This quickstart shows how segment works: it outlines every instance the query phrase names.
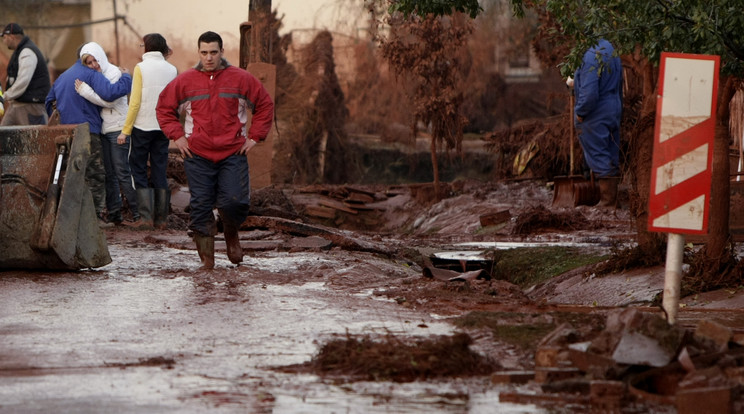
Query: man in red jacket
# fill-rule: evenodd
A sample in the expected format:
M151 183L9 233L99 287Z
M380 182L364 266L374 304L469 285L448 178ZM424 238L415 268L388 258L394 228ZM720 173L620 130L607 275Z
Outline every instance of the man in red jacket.
M238 230L248 215L250 202L249 168L246 155L257 143L265 139L272 125L274 110L273 101L259 80L246 71L230 65L223 57L223 41L218 33L207 31L198 38L199 63L196 67L183 72L167 85L160 95L156 111L161 129L169 139L174 140L184 160L184 166L191 194L189 229L192 233L204 269L212 269L214 265L214 235L218 232L212 209L217 208L223 224L229 261L236 264L242 263L243 253L239 240ZM252 112L250 127L246 126L248 111ZM180 122L180 114L184 115L184 124Z

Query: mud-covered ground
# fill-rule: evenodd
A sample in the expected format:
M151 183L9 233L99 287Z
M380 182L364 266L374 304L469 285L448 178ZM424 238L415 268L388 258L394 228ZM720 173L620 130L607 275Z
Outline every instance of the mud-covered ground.
M336 228L305 218L306 228L289 231L286 218L271 218L240 232L246 262L236 267L225 258L224 243L218 237L216 270L203 272L178 210L166 231L138 231L122 226L105 230L113 263L98 269L64 273L3 271L0 287L0 411L18 413L75 412L167 413L216 412L330 413L413 412L470 413L579 412L586 407L506 403L499 400L500 393L523 389L529 392L535 385L492 384L490 374L467 372L443 376L437 370L404 382L389 376L362 378L339 369L330 374L314 370L312 362L326 343L341 339L374 340L401 345L465 333L472 339L469 349L490 362L497 371L529 370L535 367L534 343L551 328L570 320L584 336L601 329L607 310L632 305L647 312L659 312L650 305L663 286L663 269L648 269L631 274L596 277L580 269L560 275L555 281L524 289L505 279L440 280L426 275L427 261L439 254L467 256L515 246L571 245L596 255L606 255L614 245L632 243L633 233L627 210L608 211L585 207L551 210L552 191L542 181L459 185L444 201L422 205L409 191L396 191L375 204L376 231ZM525 214L541 214L541 206L562 217L580 217L567 227L539 228L516 236L514 228ZM687 298L679 322L693 326L710 309L738 295L730 293L725 299ZM624 407L627 412L670 412L668 407L639 402ZM481 226L481 215L508 210L510 219L492 226ZM737 311L720 311L717 315L734 328L744 326ZM466 319L475 315L494 319L501 329L487 329ZM294 189L281 189L289 201L307 200L307 193ZM528 336L508 334L526 327ZM325 230L309 236L307 228Z

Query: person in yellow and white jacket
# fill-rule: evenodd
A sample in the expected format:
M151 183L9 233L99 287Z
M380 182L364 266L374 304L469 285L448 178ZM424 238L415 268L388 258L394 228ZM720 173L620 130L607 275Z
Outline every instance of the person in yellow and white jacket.
M129 160L136 191L142 227L166 228L170 205L170 192L166 173L168 161L169 140L161 130L156 114L159 93L177 76L177 69L166 60L172 52L163 36L157 33L145 34L142 40L144 51L141 62L136 65L133 72L133 81L125 124L119 137L119 142L123 142L127 137L131 137L132 147Z
M0 117L2 117L3 116L5 111L4 106L4 101L2 89L0 86Z

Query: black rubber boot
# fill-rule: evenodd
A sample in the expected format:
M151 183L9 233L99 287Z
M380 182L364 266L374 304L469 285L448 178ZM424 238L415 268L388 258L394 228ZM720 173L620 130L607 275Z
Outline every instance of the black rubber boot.
M167 220L170 208L170 190L157 188L154 191L154 205L153 224L156 229L165 229L167 226Z
M134 226L142 229L153 229L154 192L152 188L142 188L136 190L137 196L138 211L140 216L140 221Z
M113 223L115 225L121 225L123 221L121 210L116 210L118 211L109 211L108 213L107 220L109 223Z
M226 217L221 210L219 212L222 219L224 236L226 244L227 255L230 261L235 264L240 264L243 260L243 252L239 237L239 226L224 219Z
M214 236L205 236L194 233L193 238L196 245L197 251L201 261L202 265L201 270L210 270L214 268Z

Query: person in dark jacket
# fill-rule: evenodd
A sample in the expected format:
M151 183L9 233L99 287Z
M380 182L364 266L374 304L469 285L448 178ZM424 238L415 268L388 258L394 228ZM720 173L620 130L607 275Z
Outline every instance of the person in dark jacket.
M574 74L574 84L576 99L574 110L576 127L586 163L599 182L600 192L599 206L614 207L617 201L617 189L620 178L619 160L620 146L620 126L622 114L622 101L623 71L621 59L615 55L613 47L609 41L602 39L585 53L581 67Z
M16 23L9 23L0 34L5 45L13 52L8 63L4 97L5 101L6 112L0 125L4 126L21 125L43 125L47 123L48 116L45 110L44 101L51 87L50 76L46 60L39 49L24 32L21 26Z
M249 168L246 153L266 138L273 122L274 106L272 99L260 81L248 72L229 64L223 57L223 42L219 34L210 31L202 34L198 39L199 65L180 74L165 87L159 96L156 112L160 127L164 134L174 142L184 159L184 167L191 195L189 225L204 269L214 268L214 237L217 231L213 208L217 208L222 222L228 257L232 263L239 264L244 258L237 231L248 215L250 203ZM250 126L246 125L249 113L252 114ZM184 123L179 122L181 113L184 117Z

